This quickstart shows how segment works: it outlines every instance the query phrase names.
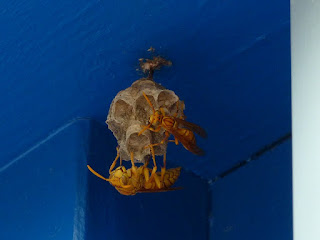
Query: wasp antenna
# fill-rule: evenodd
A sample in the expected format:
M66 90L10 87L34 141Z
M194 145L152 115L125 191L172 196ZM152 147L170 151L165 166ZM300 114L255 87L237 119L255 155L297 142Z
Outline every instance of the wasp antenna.
M95 175L100 178L106 181L110 182L110 180L104 177L96 172L88 165L87 164L88 169Z
M155 112L155 110L153 105L147 96L144 92L142 92L149 105L150 105L153 111L154 114Z

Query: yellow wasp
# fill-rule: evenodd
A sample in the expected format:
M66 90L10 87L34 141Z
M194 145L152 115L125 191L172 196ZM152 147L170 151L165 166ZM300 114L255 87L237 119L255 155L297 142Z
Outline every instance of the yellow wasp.
M143 166L137 167L135 166L133 153L131 151L131 162L132 166L130 169L126 169L124 166L120 166L113 170L119 158L119 150L117 147L117 155L109 170L110 178L106 178L95 172L88 164L87 166L90 171L95 175L100 178L106 181L110 182L111 185L115 187L118 192L124 195L135 195L136 193L147 192L162 192L176 190L180 188L170 188L177 180L180 174L181 167L169 169L165 171L164 167L161 172L156 172L157 169L156 164L152 170L147 167L149 160ZM154 165L155 163L155 155L152 146L151 149Z
M149 123L147 126L143 126L143 128L138 135L141 135L145 130L149 130L155 132L159 132L163 127L165 130L165 137L160 143L152 144L152 146L156 146L162 144L166 142L171 134L175 137L174 141L178 146L179 140L185 148L191 152L197 155L203 155L204 151L197 146L195 137L194 132L205 139L207 135L205 130L199 126L195 124L185 121L183 116L179 118L177 117L179 110L179 99L177 105L177 113L173 116L166 116L164 109L160 108L159 110L155 110L151 102L145 93L143 91L143 95L151 107L153 112L149 118Z

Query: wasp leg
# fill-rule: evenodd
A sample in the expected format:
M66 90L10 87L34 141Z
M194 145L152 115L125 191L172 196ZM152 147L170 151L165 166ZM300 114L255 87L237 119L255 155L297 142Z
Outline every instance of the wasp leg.
M153 163L154 166L152 170L150 178L149 177L148 182L146 179L146 183L152 182L154 180L158 188L161 188L161 185L160 180L156 172L157 171L157 167L155 158L155 154L154 149L152 145L149 145L152 155ZM146 175L146 170L145 173Z
M155 132L159 132L162 128L162 126L160 125L155 129L151 127L149 129L150 131Z
M145 126L140 126L143 127L142 130L138 133L138 137L139 136L145 131L149 129L150 129L151 125L151 123L149 123L149 124Z
M161 182L164 182L164 177L166 170L166 153L164 153L163 158L163 167L161 169Z
M151 152L153 161L154 168L157 168L155 157L155 154L154 149L152 145L149 145L150 147Z
M170 140L167 142L174 142L177 146L179 143L179 142L177 138L176 139L176 136L174 140Z
M161 190L161 183L158 174L156 172L157 168L155 166L152 170L147 168L144 169L145 182L144 186L146 190L147 189L153 188L153 180L159 190L160 188ZM151 176L149 176L149 169L151 172Z
M135 165L134 160L134 156L133 152L130 152L130 155L132 167L131 170L132 168L132 173L136 175L137 173L137 167Z
M122 185L121 188L131 188L133 186L131 185Z
M122 157L120 155L120 166L122 166Z
M143 95L150 106L152 108L153 112L154 114L155 112L155 110L153 105L147 96L143 91L142 93Z
M157 187L160 189L161 189L161 183L158 175L155 173L154 175L154 179Z
M163 144L167 141L171 134L167 131L165 131L165 135L166 135L163 140L159 143L149 145L144 148L147 148L151 146L153 147L156 146Z
M147 183L152 182L154 180L156 184L156 185L160 190L161 186L161 183L159 177L156 172L157 171L157 167L153 167L151 174L151 175L148 181L145 182Z
M167 169L166 168L166 151L163 156L163 168Z
M151 124L150 124L146 126L142 126L143 128L138 134L139 137L144 131L149 130L153 132L159 132L161 130L162 126L160 125L155 129L151 127Z
M145 179L146 182L150 181L149 180L149 170L147 166L149 165L150 159L150 157L147 161L146 159L144 166L143 164L143 172Z
M146 184L147 183L148 183L150 178L149 173L149 169L148 168L144 168L143 171L144 176Z
M163 108L161 108L159 109L162 115L165 116L166 116L165 112Z
M117 151L117 155L115 159L111 165L109 169L109 175L111 173L114 168L116 164L118 159L119 159L120 156L119 151L119 145L116 149ZM122 162L122 161L121 157L120 160L120 166Z

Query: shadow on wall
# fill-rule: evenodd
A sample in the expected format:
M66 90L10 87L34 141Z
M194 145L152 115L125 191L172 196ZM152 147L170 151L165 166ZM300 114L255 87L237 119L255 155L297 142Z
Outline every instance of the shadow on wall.
M208 227L208 211L209 201L208 183L191 173L182 171L181 176L175 186L182 186L183 190L161 193L141 193L134 196L124 196L119 194L108 182L104 181L89 173L88 180L88 185L86 219L87 224L86 233L86 239L109 238L122 240L123 239L157 239L161 240L166 239L208 239L209 230ZM90 166L98 172L107 177L109 168L116 155L116 142L110 131L103 126L97 125L92 130L90 134L90 149L88 153L88 162ZM131 164L129 162L125 162L129 168ZM173 166L169 163L169 168Z
M292 239L291 149L291 141L287 141L258 159L213 184L202 179L189 172L183 171L175 186L183 186L182 190L162 193L140 194L133 196L121 196L109 183L98 178L88 171L86 165L90 164L95 170L103 175L108 176L108 169L116 154L116 141L106 126L90 120L78 120L54 135L27 155L0 173L1 201L0 211L1 219L7 219L3 224L4 231L0 231L0 239L60 239L64 238L85 239L165 239L223 239L234 240L241 236L246 239L270 239L280 235L282 239ZM268 234L260 235L267 228ZM171 161L168 167L175 167Z

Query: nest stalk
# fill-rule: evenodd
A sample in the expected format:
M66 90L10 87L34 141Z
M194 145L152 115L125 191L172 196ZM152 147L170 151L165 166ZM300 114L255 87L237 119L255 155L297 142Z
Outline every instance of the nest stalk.
M151 59L145 59L143 58L139 59L140 65L141 70L146 74L148 74L147 79L152 80L153 80L153 77L155 70L160 70L162 66L171 66L172 64L172 62L163 58L164 57L159 56L155 56Z

